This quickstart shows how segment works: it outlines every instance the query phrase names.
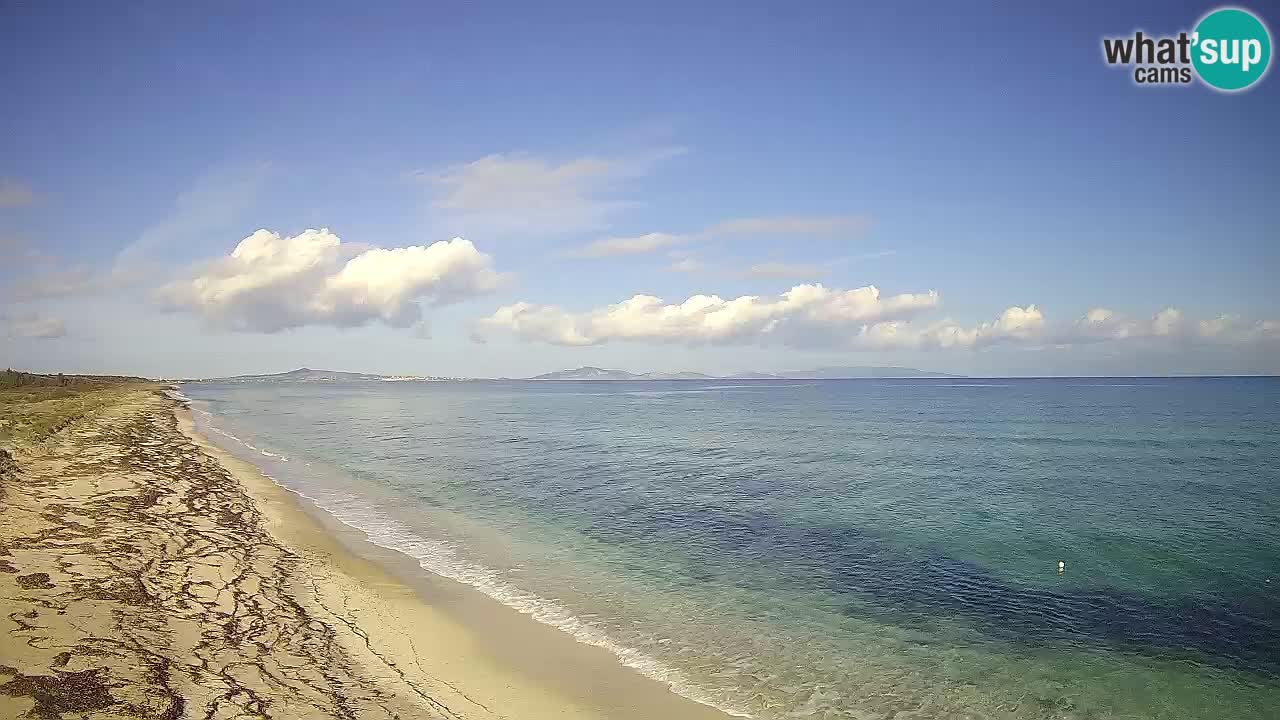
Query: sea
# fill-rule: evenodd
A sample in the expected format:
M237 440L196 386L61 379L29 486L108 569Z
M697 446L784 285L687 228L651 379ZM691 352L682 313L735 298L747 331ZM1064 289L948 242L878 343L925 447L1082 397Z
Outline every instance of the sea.
M1280 718L1280 378L961 379L947 378L795 381L187 383L199 430L379 545L415 558L424 572L452 578L616 657L681 694L739 716L759 718L1038 718Z

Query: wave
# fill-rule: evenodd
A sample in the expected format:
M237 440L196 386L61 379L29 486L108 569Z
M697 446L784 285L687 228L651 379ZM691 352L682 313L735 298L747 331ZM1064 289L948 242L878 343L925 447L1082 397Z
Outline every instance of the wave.
M288 457L256 446L245 440L212 424L208 419L213 417L212 414L202 410L195 409L195 411L201 413L206 419L204 427L241 445L264 456L272 458L281 462L290 462Z
M739 717L753 717L747 711L718 699L704 689L692 683L678 670L664 664L640 650L618 643L597 626L579 617L559 603L522 589L507 580L495 569L462 559L455 546L445 541L422 537L372 506L353 508L339 508L311 498L314 504L345 525L359 531L372 544L412 557L426 571L471 586L493 599L544 624L557 628L582 643L602 648L614 654L621 663L667 685L675 693Z
M422 570L471 586L493 599L539 622L565 632L579 642L609 651L624 665L668 686L674 693L737 717L749 718L754 717L746 709L720 698L692 682L679 670L666 665L640 650L617 642L596 625L579 617L559 603L522 589L507 580L495 569L463 559L454 544L421 536L354 494L340 493L329 499L309 495L282 482L271 474L259 468L263 475L279 487L306 500L344 525L357 531L369 542L379 547L401 553L417 561ZM249 442L217 427L207 421L213 414L197 409L206 418L205 427L245 447L267 456L287 461L283 457L258 448Z
M178 390L174 389L166 389L161 392L168 397L178 402L188 405L192 402L191 398L187 396Z

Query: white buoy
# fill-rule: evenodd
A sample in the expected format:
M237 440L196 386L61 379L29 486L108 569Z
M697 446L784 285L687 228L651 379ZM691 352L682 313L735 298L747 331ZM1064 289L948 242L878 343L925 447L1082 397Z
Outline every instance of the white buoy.
M1065 562L1060 560L1058 563L1058 571L1060 574L1064 572L1065 568Z

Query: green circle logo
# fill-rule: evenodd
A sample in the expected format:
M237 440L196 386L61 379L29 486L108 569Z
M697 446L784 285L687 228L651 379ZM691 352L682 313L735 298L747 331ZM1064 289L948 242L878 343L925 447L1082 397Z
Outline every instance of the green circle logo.
M1193 37L1193 64L1200 78L1211 87L1228 92L1242 90L1256 83L1266 73L1271 55L1271 38L1265 25L1250 12L1236 8L1222 8L1209 13L1196 26Z

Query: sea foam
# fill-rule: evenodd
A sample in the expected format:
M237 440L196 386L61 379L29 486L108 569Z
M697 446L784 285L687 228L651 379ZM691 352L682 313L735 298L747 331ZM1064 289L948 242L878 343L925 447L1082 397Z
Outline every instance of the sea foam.
M454 543L423 537L353 493L309 494L288 485L260 466L263 475L276 485L306 500L344 525L357 531L374 545L403 554L417 561L421 569L470 586L508 607L568 634L581 643L605 649L617 657L621 664L666 685L677 694L737 717L749 718L754 716L739 704L710 692L689 680L682 672L663 663L644 652L616 641L597 625L579 617L558 602L521 589L506 579L495 569L463 559ZM203 419L205 428L254 452L287 462L285 457L262 449L243 439L210 423L214 416L207 411L196 409Z

